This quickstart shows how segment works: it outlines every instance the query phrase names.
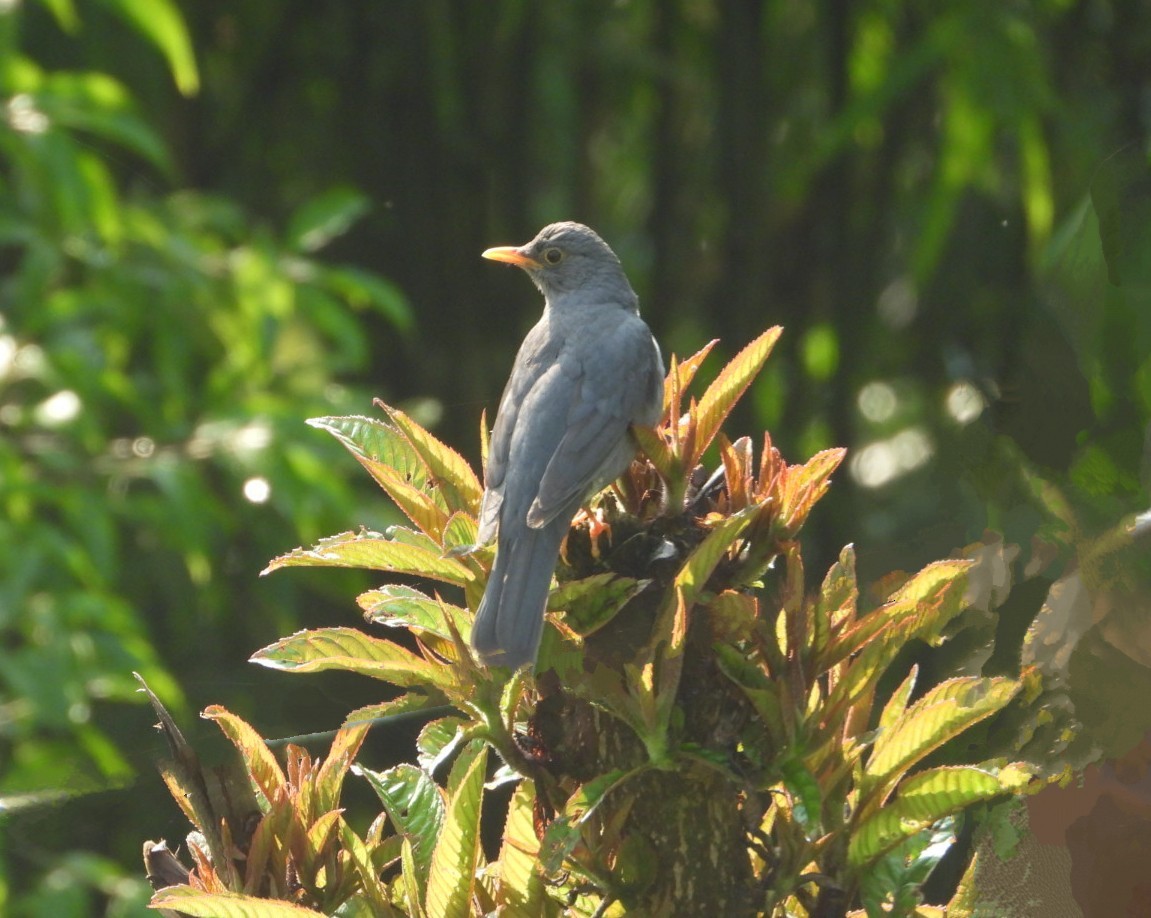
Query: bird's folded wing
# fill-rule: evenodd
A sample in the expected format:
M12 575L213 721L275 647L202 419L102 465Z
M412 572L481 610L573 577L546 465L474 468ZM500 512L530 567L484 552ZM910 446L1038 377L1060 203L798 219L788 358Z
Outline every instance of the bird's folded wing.
M584 499L595 489L605 486L622 472L634 451L628 430L630 423L647 413L645 405L652 389L649 378L655 363L651 356L650 335L645 335L644 349L622 354L601 354L591 367L586 360L579 365L567 418L567 429L546 467L527 517L528 525L535 529L545 526L563 511L573 512L572 505Z

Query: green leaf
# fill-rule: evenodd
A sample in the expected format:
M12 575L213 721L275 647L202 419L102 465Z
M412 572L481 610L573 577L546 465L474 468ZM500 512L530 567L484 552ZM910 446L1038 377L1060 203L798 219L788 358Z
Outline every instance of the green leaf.
M858 868L882 856L902 842L946 816L957 812L976 802L989 799L1005 792L995 775L974 766L932 768L902 782L895 799L866 819L851 832L848 853L849 864Z
M564 612L563 624L582 637L587 637L611 620L629 601L649 584L651 580L638 580L608 572L604 572L582 579L564 582L549 595L548 611Z
M677 392L681 394L689 388L700 366L720 339L712 339L698 351L689 357L682 360L674 360L674 367L669 369L664 388L664 414L674 407L678 410L678 406L672 406L673 393Z
M370 622L390 627L401 626L408 627L418 632L429 632L447 640L451 640L451 632L445 619L450 618L457 631L464 636L470 633L471 619L466 610L431 597L410 586L391 584L361 594L356 600Z
M563 862L580 841L582 825L594 812L610 792L625 781L636 774L636 770L613 770L582 785L570 796L562 814L550 823L540 844L539 860L540 868L545 876L554 876L563 866Z
M362 721L354 724L345 723L336 733L329 750L316 774L314 786L317 811L322 812L333 810L339 805L344 778L354 761L371 726L370 722Z
M366 196L353 188L344 186L331 189L305 202L292 215L289 221L285 241L289 247L301 252L312 253L322 248L335 238L346 232L357 220L369 211L369 202Z
M400 287L383 277L355 267L317 265L317 281L331 293L357 309L371 309L383 316L402 332L409 332L415 323L410 303Z
M417 714L430 707L441 705L444 699L435 695L427 695L420 692L410 692L389 701L362 707L354 710L345 717L344 726L352 726L363 723L371 726L378 721L400 720Z
M184 96L194 95L199 90L199 76L191 41L177 5L171 0L103 0L104 4L135 28L157 48L166 59L176 85Z
M366 778L381 801L397 833L404 835L411 839L413 850L413 861L419 888L425 888L434 850L445 818L445 805L441 791L427 773L413 765L403 763L383 772L375 772L358 765L353 771Z
M287 780L277 760L258 732L243 720L220 706L212 704L200 715L209 720L214 720L240 753L250 777L266 800L273 801L280 797L287 787Z
M418 752L417 757L420 766L431 775L443 761L452 754L465 736L464 729L468 724L461 717L449 716L429 722L420 731L416 744Z
M323 914L286 901L269 899L229 892L208 893L186 886L175 886L162 889L154 894L149 904L149 908L167 908L195 918L301 918L305 916L322 917Z
M903 682L893 693L881 713L878 725L878 729L882 731L891 727L904 713L915 685L918 673L918 664L914 664Z
M465 511L474 517L478 515L483 488L472 469L459 454L441 442L411 418L397 408L384 405L384 409L396 427L400 430L423 461L431 478L443 490L449 511Z
M548 896L545 884L537 866L540 844L534 828L535 785L532 780L524 780L517 786L509 805L499 857L499 884L497 890L497 901L504 906L509 916L550 916L559 914L558 904Z
M486 747L481 747L481 751L471 762L449 801L443 825L432 856L426 892L426 904L429 914L444 918L467 918L471 913L470 904L480 850L480 816L487 762Z
M342 853L346 853L354 867L367 908L366 913L374 918L401 918L400 913L391 905L384 883L380 880L377 866L373 862L371 853L365 843L341 817L339 823Z
M701 397L696 410L697 432L693 455L685 463L685 467L692 467L719 431L731 410L761 370L782 331L777 325L765 332L748 345L728 363Z
M252 654L251 661L270 668L294 672L314 672L335 669L353 672L405 687L420 685L442 688L456 688L455 678L452 669L428 661L393 643L371 637L357 630L348 628L329 628L298 632Z
M1020 683L1013 679L968 677L948 680L936 686L891 723L877 738L865 766L862 784L865 796L877 789L882 799L884 792L908 770L930 753L974 724L1006 706L1020 689Z
M313 549L299 548L273 559L261 573L266 574L284 567L312 567L316 566L362 568L429 578L461 586L474 579L475 574L468 566L456 558L448 557L428 548L404 543L371 531L348 532L322 539Z
M53 124L86 132L113 142L139 155L165 173L171 172L171 160L162 139L146 122L135 113L131 97L123 85L106 74L94 72L73 73L64 72L47 75L42 86L33 96L37 108L45 114Z

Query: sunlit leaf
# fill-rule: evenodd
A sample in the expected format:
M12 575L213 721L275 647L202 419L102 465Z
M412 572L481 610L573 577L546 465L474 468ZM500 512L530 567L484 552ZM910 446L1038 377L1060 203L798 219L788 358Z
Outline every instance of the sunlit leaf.
M450 511L464 511L474 516L478 514L483 488L472 469L457 452L445 445L398 408L384 405L384 407L393 423L401 431L424 462L432 479L443 492Z
M448 803L443 825L431 859L426 895L427 910L432 915L448 918L466 918L471 914L470 903L480 849L480 816L487 761L486 746L480 750L458 783Z
M429 722L421 730L416 742L418 762L422 768L430 774L434 773L441 763L454 752L459 743L464 737L463 729L468 723L462 719L454 716L448 716Z
M518 785L509 805L499 857L499 874L498 899L508 910L508 915L535 916L551 916L559 914L559 906L547 894L546 887L537 865L540 844L535 832L533 813L536 798L534 783L525 779Z
M333 810L338 806L343 782L348 771L354 761L371 726L370 722L362 721L357 723L346 723L338 730L324 759L317 772L314 787L317 809L322 812Z
M286 778L277 760L258 732L243 720L220 706L212 704L201 714L205 719L214 720L240 753L250 776L265 798L270 801L278 798L286 790Z
M166 908L197 918L298 918L322 916L320 913L286 901L262 898L229 892L205 892L185 886L176 886L163 889L155 893L149 903L150 908Z
M351 828L344 820L339 820L341 846L353 865L359 880L361 895L368 907L363 913L374 918L402 918L402 914L392 906L388 898L387 891L379 876L378 868L373 862L372 855L364 841ZM350 911L346 903L339 911L340 916Z
M970 677L948 680L934 687L896 719L877 738L864 769L864 788L886 787L930 753L974 724L1003 708L1018 692L1021 683L1007 678L985 678Z
M943 767L926 771L909 778L900 786L898 795L855 828L849 837L848 860L852 866L858 867L882 856L905 839L921 831L946 816L959 811L976 802L989 799L1004 792L999 780L987 771L974 767Z
M694 461L707 448L734 406L760 371L782 331L777 325L765 332L739 352L723 369L701 398L696 413L698 431L690 465L694 465Z
M793 534L804 524L813 506L826 492L830 484L830 477L842 462L847 450L838 448L820 451L802 466L789 468L781 494L779 514L788 532Z
M253 654L250 660L270 668L296 672L313 672L335 669L358 673L405 687L424 685L435 687L455 687L454 674L448 668L432 663L391 642L371 637L357 630L348 628L328 628L295 633Z
M445 804L440 790L426 772L410 764L404 763L382 772L376 772L359 766L355 771L365 777L382 802L397 833L410 837L413 847L413 858L419 887L423 888L426 884L432 856L445 816Z
M387 626L405 626L420 632L430 632L448 640L452 637L445 619L450 617L458 632L465 636L470 632L471 620L467 612L459 607L445 603L409 586L389 584L359 595L356 600L370 621Z
M621 770L614 770L597 777L583 785L569 797L562 814L549 825L540 846L539 858L540 868L545 876L551 876L560 870L566 858L580 841L582 825L595 811L609 793L634 773Z
M894 691L882 710L878 724L878 729L883 730L890 728L905 712L918 675L918 664L912 666L908 675L898 688Z
M322 540L312 549L299 548L273 559L261 573L266 574L284 567L311 567L318 566L360 568L431 578L461 586L476 577L471 569L456 558L445 557L438 551L390 539L378 533L364 531L342 533Z

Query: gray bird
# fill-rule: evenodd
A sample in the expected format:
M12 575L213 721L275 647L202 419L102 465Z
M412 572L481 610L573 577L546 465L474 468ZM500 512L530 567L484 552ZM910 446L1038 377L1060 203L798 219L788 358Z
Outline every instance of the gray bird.
M478 534L480 545L498 538L495 562L473 625L471 644L486 663L515 668L535 660L542 633L545 607L560 546L581 503L621 475L637 450L629 427L655 424L662 412L664 370L659 347L638 312L638 301L614 252L593 230L576 222L549 224L526 246L488 249L482 256L522 267L545 296L544 314L522 343L500 403L490 442Z

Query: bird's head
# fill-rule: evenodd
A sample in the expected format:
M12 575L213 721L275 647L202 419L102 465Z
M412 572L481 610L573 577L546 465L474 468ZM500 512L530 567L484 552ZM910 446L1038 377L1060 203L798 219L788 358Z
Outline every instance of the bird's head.
M584 291L590 295L608 292L632 302L635 297L616 255L600 236L587 226L572 222L550 224L540 231L532 241L522 246L492 248L483 252L483 257L512 264L524 269L550 303L573 291Z

